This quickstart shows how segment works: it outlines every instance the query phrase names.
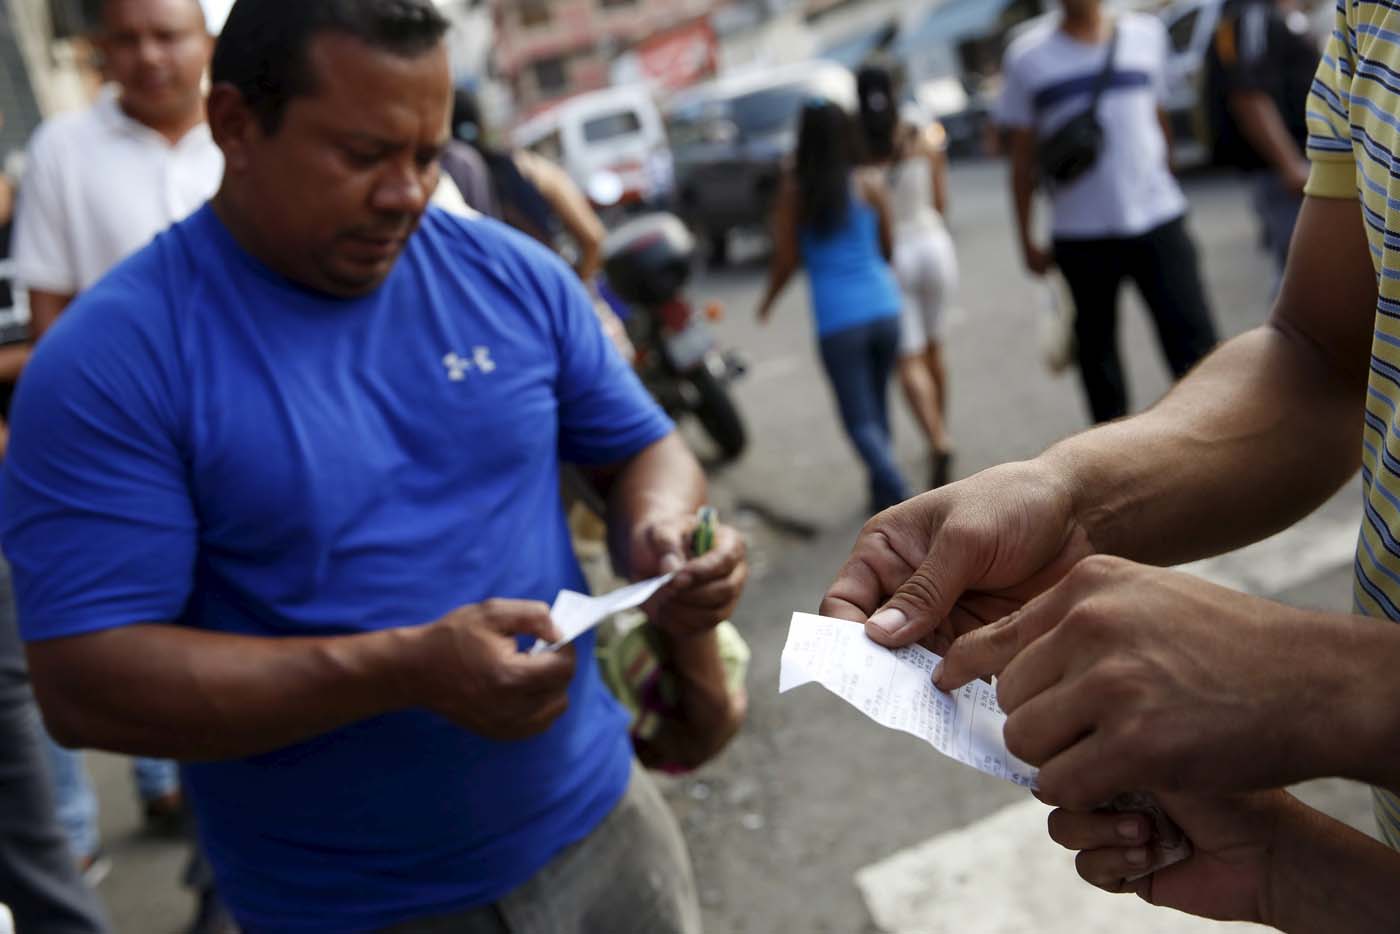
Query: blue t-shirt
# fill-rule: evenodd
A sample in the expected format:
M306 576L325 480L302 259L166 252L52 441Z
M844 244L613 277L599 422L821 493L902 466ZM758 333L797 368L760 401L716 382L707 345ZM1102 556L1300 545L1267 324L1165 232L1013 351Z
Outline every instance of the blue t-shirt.
M153 621L254 636L328 636L425 623L494 596L551 601L561 588L583 589L560 503L558 462L622 463L673 429L605 337L573 273L546 251L492 221L467 221L431 210L386 282L369 296L341 301L295 286L243 251L208 206L127 261L74 304L40 345L18 394L3 482L3 546L13 564L22 630L30 642ZM568 712L539 738L513 744L487 741L422 710L376 717L263 756L185 767L184 782L222 892L249 931L356 931L497 900L598 825L625 792L632 760L625 716L599 680L590 641L582 641Z
M899 315L902 305L902 296L892 268L880 252L879 221L875 210L861 198L852 193L844 225L824 234L804 226L799 232L800 249L808 276L818 337L825 337L874 321Z

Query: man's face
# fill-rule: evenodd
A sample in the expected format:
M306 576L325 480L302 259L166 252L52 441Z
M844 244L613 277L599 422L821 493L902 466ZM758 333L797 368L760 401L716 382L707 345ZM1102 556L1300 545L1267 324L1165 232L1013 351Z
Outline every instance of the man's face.
M1086 15L1094 11L1099 5L1099 0L1061 0L1061 4L1067 16L1077 17Z
M108 0L104 5L104 32L99 41L104 57L107 76L121 87L123 108L135 119L154 126L185 120L202 109L201 83L213 49L198 0Z
M334 295L349 297L371 292L387 277L425 211L439 176L439 158L448 136L452 76L445 44L410 58L375 49L357 39L334 33L314 37L308 51L315 89L288 102L278 131L269 136L252 119L225 150L229 171L243 190L243 210L266 261L298 283Z

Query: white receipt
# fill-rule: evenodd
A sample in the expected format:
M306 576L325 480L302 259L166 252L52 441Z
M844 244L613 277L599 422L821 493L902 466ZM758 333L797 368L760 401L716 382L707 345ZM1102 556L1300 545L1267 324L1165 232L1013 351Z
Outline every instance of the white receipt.
M676 576L672 573L644 581L595 597L568 590L561 590L550 610L550 616L560 634L559 642L551 643L537 642L531 649L531 654L558 650L586 633L614 614L640 606Z
M932 673L940 657L919 645L892 651L869 640L861 624L800 613L792 615L790 633L781 658L780 694L815 681L880 724L922 738L944 755L991 775L1034 789L1039 771L1010 754L1002 737L1006 716L997 703L993 686L978 680L949 695L932 685Z

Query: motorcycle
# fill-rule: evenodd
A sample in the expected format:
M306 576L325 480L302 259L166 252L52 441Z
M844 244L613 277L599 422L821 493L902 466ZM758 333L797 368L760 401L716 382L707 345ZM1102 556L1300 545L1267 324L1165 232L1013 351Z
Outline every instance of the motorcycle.
M748 441L744 421L729 392L729 384L745 372L745 361L735 352L722 352L709 322L721 316L718 306L697 310L684 295L696 249L694 239L680 219L665 212L652 212L629 220L609 235L603 244L603 278L597 289L622 321L636 350L635 368L644 385L671 416L694 415L728 462L740 457Z

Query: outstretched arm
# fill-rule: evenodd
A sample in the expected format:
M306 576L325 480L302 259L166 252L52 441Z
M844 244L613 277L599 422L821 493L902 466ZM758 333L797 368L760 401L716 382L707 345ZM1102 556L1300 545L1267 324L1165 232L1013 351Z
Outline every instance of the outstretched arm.
M790 175L785 175L780 185L773 212L771 223L773 253L770 261L769 280L766 292L759 306L758 317L761 322L766 321L771 314L773 306L799 267L799 218L797 185Z

